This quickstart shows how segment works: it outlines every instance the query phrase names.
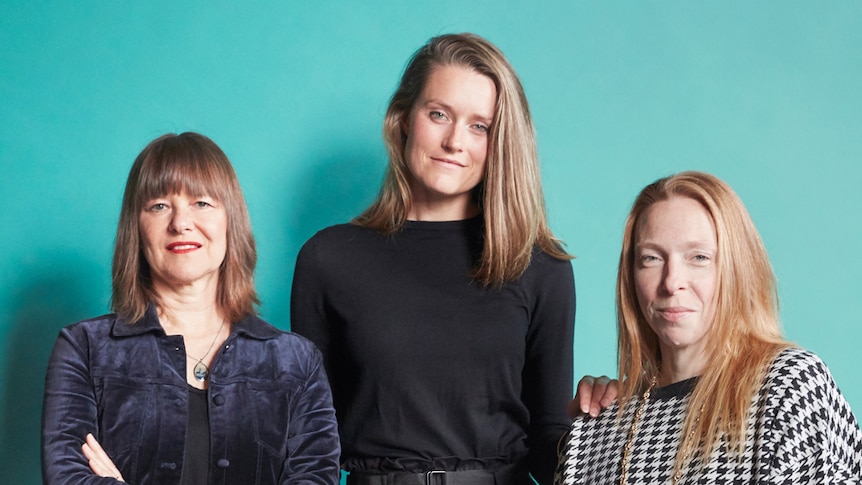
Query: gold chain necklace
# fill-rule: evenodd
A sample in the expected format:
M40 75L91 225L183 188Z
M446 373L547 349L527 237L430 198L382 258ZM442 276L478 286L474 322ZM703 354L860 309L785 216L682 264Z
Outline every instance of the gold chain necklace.
M622 466L620 485L625 485L627 481L627 476L630 459L630 452L633 445L633 441L636 431L637 425L643 413L646 404L650 396L651 391L656 383L657 379L654 375L649 385L643 395L642 400L637 409L623 450L622 462L621 466Z
M626 485L628 471L630 460L630 454L636 432L637 425L641 418L645 407L652 390L656 384L657 379L654 375L649 385L643 395L642 400L637 409L631 426L628 435L626 443L623 450L620 485ZM690 445L692 439L703 409L701 407L701 413L698 414L694 426L689 433L687 443L682 456L682 464L684 465L688 458ZM672 478L672 484L677 485L682 476L683 468L681 465L675 472Z

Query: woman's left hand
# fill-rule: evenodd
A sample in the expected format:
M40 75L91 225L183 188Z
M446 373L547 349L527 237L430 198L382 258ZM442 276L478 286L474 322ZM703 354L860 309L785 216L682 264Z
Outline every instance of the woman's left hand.
M112 477L121 482L125 482L119 470L92 434L88 433L86 437L86 441L82 446L82 450L85 456L88 460L89 465L92 471L96 474L103 477Z

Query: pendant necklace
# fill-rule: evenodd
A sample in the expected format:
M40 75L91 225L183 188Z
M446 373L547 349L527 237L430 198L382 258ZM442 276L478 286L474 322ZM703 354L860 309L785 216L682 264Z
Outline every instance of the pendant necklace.
M213 347L226 321L223 319L221 324L210 345L203 357L199 359L190 355L186 352L187 357L193 360L197 360L197 362L193 369L193 374L196 380L200 382L203 382L207 380L209 373L209 368L203 361L209 354Z

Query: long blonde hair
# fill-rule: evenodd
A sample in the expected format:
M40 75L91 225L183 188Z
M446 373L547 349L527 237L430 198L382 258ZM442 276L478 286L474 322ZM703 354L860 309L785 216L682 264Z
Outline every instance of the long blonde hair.
M227 250L220 268L217 297L219 308L233 323L248 314L256 314L255 306L259 303L254 286L253 276L256 263L256 248L246 205L235 173L226 155L211 139L196 133L187 132L180 134L166 134L149 143L137 157L130 171L125 189L115 244L112 273L112 310L131 322L137 321L143 316L148 305L160 303L152 284L150 268L142 252L142 240L140 234L140 214L144 203L148 200L174 193L186 193L191 196L209 195L224 204L227 214Z
M782 338L779 326L776 281L763 243L743 203L727 184L710 174L690 171L663 178L645 187L637 197L626 221L617 279L618 356L620 387L621 417L626 406L636 403L632 397L644 391L662 366L658 340L641 311L637 298L634 279L635 259L634 251L642 216L651 205L674 196L687 197L700 203L710 215L717 235L715 312L709 335L709 353L706 366L691 395L675 462L675 470L682 470L684 451L701 447L701 460L706 461L723 437L729 448L740 456L744 448L749 408L762 383L769 365L778 352L792 345Z
M485 226L484 249L472 276L485 285L498 285L518 278L530 264L534 245L557 259L570 259L548 227L537 157L534 127L523 88L514 70L500 50L484 38L472 33L442 35L431 39L413 54L389 103L383 126L383 134L389 157L389 164L383 185L376 201L352 222L387 234L395 232L402 227L411 209L412 199L410 185L411 175L405 157L406 136L403 129L405 121L431 73L439 67L452 65L465 67L490 78L496 86L497 97L494 117L489 135L486 172L482 181L473 191L473 199L484 212Z

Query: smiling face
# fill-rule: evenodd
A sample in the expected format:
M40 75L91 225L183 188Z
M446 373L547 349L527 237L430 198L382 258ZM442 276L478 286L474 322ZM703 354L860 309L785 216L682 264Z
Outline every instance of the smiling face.
M641 311L652 330L658 337L663 359L669 359L684 353L695 356L704 356L708 336L714 314L714 294L716 283L716 263L717 241L714 224L708 212L700 203L688 197L673 196L667 200L656 202L644 211L636 229L634 256L634 276L637 298Z
M219 202L210 197L191 197L184 194L174 194L146 201L140 214L140 230L144 256L150 267L153 286L157 292L187 286L203 285L214 290L217 286L220 267L225 258L227 246L227 213Z
M411 176L412 208L408 218L412 220L458 220L470 217L479 211L471 201L471 192L484 178L490 128L493 121L496 104L496 87L491 79L468 68L455 65L439 66L430 74L420 95L411 109L404 123L404 130L406 134L405 156Z

